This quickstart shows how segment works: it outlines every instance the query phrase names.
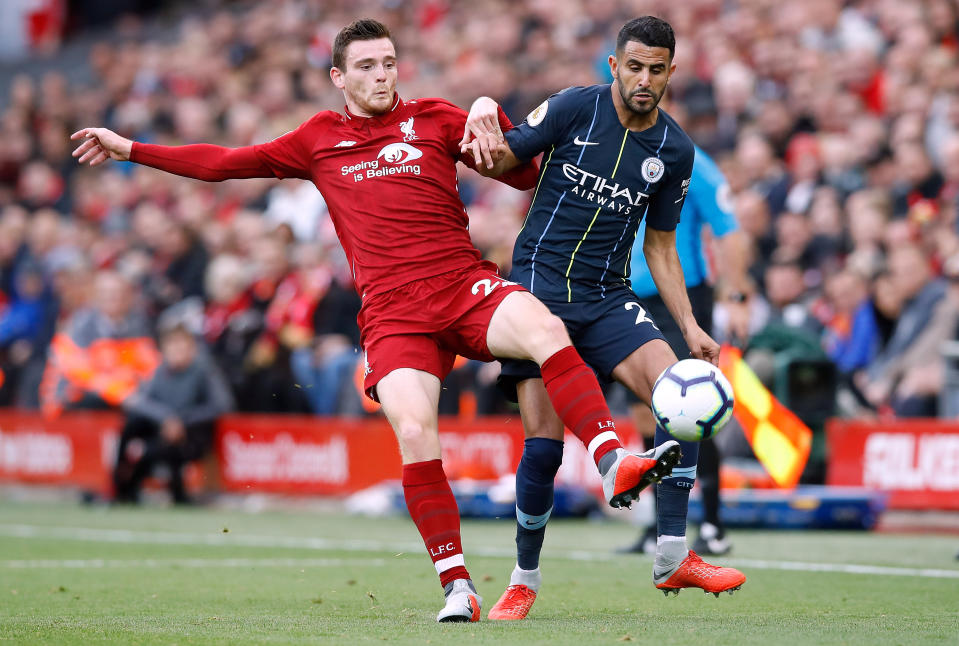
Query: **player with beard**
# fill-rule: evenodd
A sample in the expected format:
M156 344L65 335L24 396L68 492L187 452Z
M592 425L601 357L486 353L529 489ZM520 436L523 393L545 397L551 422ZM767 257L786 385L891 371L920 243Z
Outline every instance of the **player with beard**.
M692 356L718 363L719 345L695 323L675 245L675 230L692 173L695 147L669 114L657 107L673 71L675 39L671 25L650 15L629 21L618 34L615 55L609 55L613 84L569 88L549 98L527 117L526 122L502 135L495 120L495 102L484 97L473 104L461 148L490 161L476 164L481 173L495 177L544 152L543 166L527 219L515 245L511 279L523 285L563 320L578 351L601 378L618 381L648 404L654 379L677 358L629 287L630 254L640 221L645 219L646 231L642 248L658 291L681 331ZM564 424L550 406L540 370L533 362L505 361L499 383L519 401L526 434L524 452L516 474L517 560L508 588L488 615L492 619L522 619L527 615L541 583L539 556L552 506L554 477L562 461ZM658 542L653 572L654 585L666 593L692 586L716 593L741 586L746 577L736 569L710 566L687 548L685 537L688 497L695 480L698 444L682 441L682 461L658 487ZM669 436L657 427L656 442L665 442Z
M624 451L596 378L572 346L563 323L523 287L503 279L470 243L467 214L457 192L456 162L474 162L459 146L467 113L442 99L401 100L396 93L397 57L388 28L373 20L360 20L343 29L334 40L331 80L345 94L345 112L322 111L289 133L265 144L233 149L210 145L162 146L134 142L103 128L84 128L71 136L83 140L73 155L95 167L109 159L130 160L184 176L210 181L256 177L292 177L311 180L324 196L363 302L358 318L366 361L365 391L379 401L396 434L402 457L404 494L409 512L423 539L447 597L437 621L478 621L481 601L465 567L457 507L442 466L436 415L442 380L450 370L456 354L489 362L497 357L533 360L542 372L548 397L566 425L587 445L603 478L604 491L612 507L629 504L640 490L666 473L678 457L678 444L669 441L641 456ZM531 187L536 177L535 164L520 165L503 180L521 188ZM511 127L501 111L497 127Z

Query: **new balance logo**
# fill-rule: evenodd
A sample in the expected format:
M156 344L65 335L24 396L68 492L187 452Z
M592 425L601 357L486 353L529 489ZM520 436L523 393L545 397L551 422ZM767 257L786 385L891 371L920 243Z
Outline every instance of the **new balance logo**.
M596 145L598 145L598 142L593 142L585 141L581 140L578 136L574 139L574 144L581 146Z
M349 147L353 146L358 142L349 140L343 140L338 143L334 146L335 148L344 147Z

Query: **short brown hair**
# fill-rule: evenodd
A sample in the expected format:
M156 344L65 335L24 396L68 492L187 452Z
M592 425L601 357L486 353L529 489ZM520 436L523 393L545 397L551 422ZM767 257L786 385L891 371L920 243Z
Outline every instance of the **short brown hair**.
M384 24L372 19L361 19L354 22L342 29L335 38L332 51L332 66L341 69L345 63L345 52L349 44L358 40L373 40L384 38L392 39L389 29Z

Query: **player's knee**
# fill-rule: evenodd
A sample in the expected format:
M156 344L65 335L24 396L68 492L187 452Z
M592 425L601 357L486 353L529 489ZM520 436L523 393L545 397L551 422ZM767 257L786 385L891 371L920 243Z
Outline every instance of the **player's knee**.
M561 340L565 342L569 342L569 337L567 329L562 319L554 315L549 315L545 320L543 324L547 335L553 339Z
M568 332L563 321L555 315L550 314L541 317L534 325L532 330L530 330L530 341L540 348L556 351L570 344Z
M401 446L413 449L420 448L430 440L433 434L433 429L426 424L414 419L400 421L395 427L395 431Z
M537 437L526 439L524 445L523 461L527 462L539 472L552 478L558 471L562 463L563 455L563 441Z

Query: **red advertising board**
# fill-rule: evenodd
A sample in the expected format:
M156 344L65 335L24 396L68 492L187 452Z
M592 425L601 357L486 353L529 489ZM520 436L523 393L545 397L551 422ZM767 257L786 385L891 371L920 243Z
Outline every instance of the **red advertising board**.
M217 452L222 488L229 491L259 491L279 493L335 495L349 494L388 480L401 480L402 470L397 443L387 421L381 417L355 420L291 416L234 415L223 418L218 425ZM439 428L445 472L450 479L492 480L513 474L522 453L524 432L518 417L488 418L465 421L454 418L441 419ZM594 466L578 439L568 434L565 446L563 467L558 475L559 481L598 484Z
M115 458L116 444L122 419L120 415L110 412L76 412L50 421L33 411L0 410L0 481L46 484L66 484L101 491L109 487L111 466Z
M889 507L894 508L923 509L959 509L959 423L946 421L909 419L905 420L862 421L832 420L827 424L827 441L829 449L827 484L863 486L889 492Z
M347 495L387 480L401 480L401 462L393 432L383 417L360 419L324 418L294 415L230 415L218 421L214 451L219 474L208 473L221 489L234 492L263 492L299 495ZM46 419L36 412L0 409L0 481L74 486L109 493L117 442L124 417L116 412L69 412L56 419ZM493 480L513 474L523 451L523 432L519 416L484 418L468 421L452 418L440 419L440 435L445 470L450 479ZM595 467L579 440L567 433L559 482L601 485ZM186 476L194 485L203 486L202 477L197 468ZM633 437L628 422L618 427L623 437Z

